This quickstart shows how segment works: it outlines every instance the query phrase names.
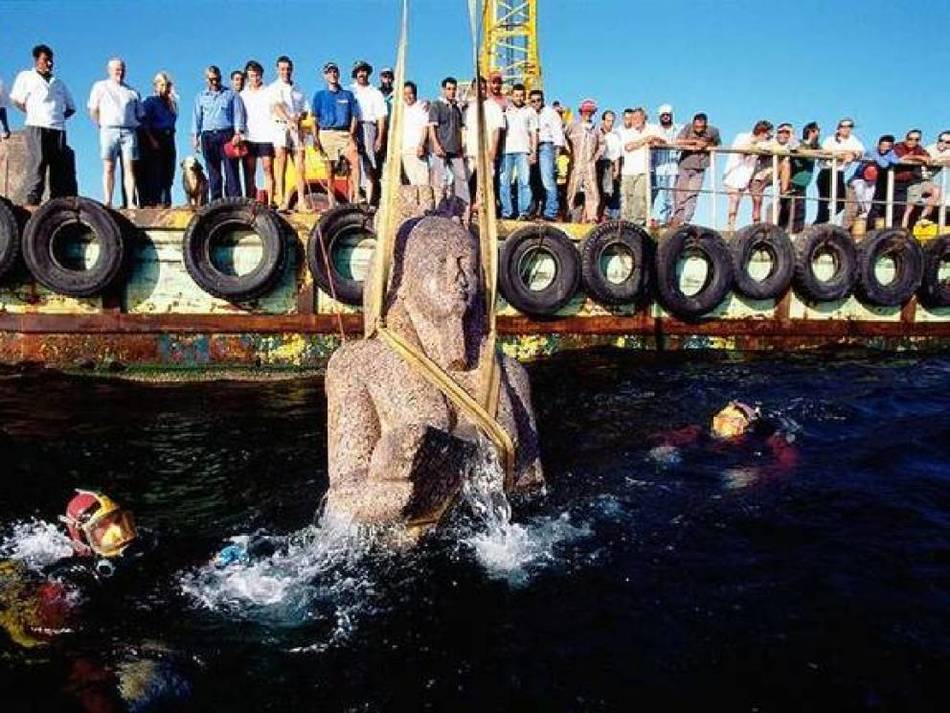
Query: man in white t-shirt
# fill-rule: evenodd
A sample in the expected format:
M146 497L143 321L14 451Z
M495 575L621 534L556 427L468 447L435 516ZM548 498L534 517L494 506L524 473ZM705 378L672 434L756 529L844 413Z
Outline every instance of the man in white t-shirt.
M65 121L75 114L76 107L67 87L58 77L53 76L53 52L47 45L37 45L33 50L34 68L18 73L9 97L11 103L26 114L25 131L28 153L30 158L24 183L28 205L38 205L44 194L47 168L49 168L50 198L77 194L73 154L66 141Z
M549 221L557 220L559 212L556 159L566 142L560 114L551 107L544 104L544 93L540 90L532 90L529 96L531 108L537 113L538 131L537 167L544 196L542 207L542 218Z
M378 156L382 150L386 129L388 109L384 95L368 81L373 69L369 63L359 59L354 65L351 75L354 81L350 88L356 98L360 110L359 128L357 134L357 141L361 167L361 185L365 193L367 203L373 205L378 177Z
M417 85L411 81L404 82L403 98L404 104L401 152L402 166L409 184L413 186L424 186L429 184L429 166L427 156L427 141L429 117L428 105L418 101L417 92Z
M737 135L731 147L734 152L728 155L723 177L723 185L727 189L728 201L728 231L735 231L737 215L743 193L750 192L750 187L759 159L759 154L739 152L765 149L772 140L774 124L766 120L758 120L750 132L742 132ZM760 221L760 215L762 200L762 191L753 195L753 207L752 220L755 224Z
M620 195L620 173L623 148L619 132L616 126L616 114L611 110L607 110L602 113L602 121L599 129L604 137L604 153L597 163L597 171L601 194L601 204L599 212L599 217L607 216L610 220L619 216Z
M651 189L653 205L653 217L659 225L668 225L673 215L674 188L678 171L679 152L672 147L683 127L674 122L674 111L672 105L664 103L658 107L657 114L659 121L657 128L665 141L665 145L651 151Z
M620 131L620 138L623 149L623 162L621 172L621 219L645 226L649 211L648 180L650 168L649 147L664 144L664 138L657 128L646 123L646 110L640 107L625 110L623 116L624 126Z
M834 153L837 159L834 179L832 175L832 162L828 160L823 162L817 178L817 187L819 195L819 202L815 224L827 223L843 208L847 190L844 181L844 174L847 167L865 154L865 147L859 139L851 133L855 122L849 118L843 118L838 123L835 134L826 138L820 146L823 151ZM830 204L832 179L837 184L836 203L832 211Z
M488 85L483 77L478 82L478 90L481 95L487 133L488 151L488 171L495 181L495 190L497 195L497 178L496 167L499 162L502 136L505 128L504 111L498 103L491 100L488 90ZM473 97L467 104L464 116L464 130L463 135L464 151L469 178L469 190L476 204L480 198L478 191L477 160L478 141L477 102Z
M518 203L517 219L527 219L532 200L530 181L530 166L537 161L538 129L538 114L525 103L525 88L523 84L516 84L512 87L511 104L505 112L506 128L505 132L500 180L500 198L503 218L515 218L511 189L512 180L517 175L518 187Z
M274 162L274 185L276 196L269 199L274 200L279 197L281 210L289 209L289 191L285 187L287 158L292 161L295 167L297 198L297 210L301 212L311 212L312 208L306 201L305 168L305 146L300 127L301 121L306 118L309 108L305 95L297 89L292 79L294 66L290 58L285 55L278 57L276 64L278 79L268 86L274 124L272 138L275 153Z
M102 182L105 205L111 206L114 188L116 161L121 157L125 199L131 204L135 195L135 162L139 157L139 151L137 131L140 121L144 116L144 109L139 92L125 83L126 66L122 58L114 57L107 64L108 78L93 83L87 106L93 121L99 127L100 155L103 162L103 175Z
M936 142L926 147L927 152L931 158L931 163L927 170L928 179L932 182L937 194L934 198L935 203L939 205L942 197L943 205L950 205L950 191L944 191L942 185L944 177L940 175L945 168L950 167L950 131L944 131L939 134Z
M252 60L246 63L244 72L246 82L240 96L245 108L247 129L246 138L247 153L242 159L245 197L256 198L256 172L258 160L262 165L267 200L270 204L274 199L274 183L273 160L275 152L273 142L274 137L273 92L263 82L264 68L256 61Z

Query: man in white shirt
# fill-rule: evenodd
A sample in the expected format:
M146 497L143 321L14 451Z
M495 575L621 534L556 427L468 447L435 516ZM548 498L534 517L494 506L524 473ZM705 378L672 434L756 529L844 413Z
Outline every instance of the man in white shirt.
M64 83L52 74L54 64L52 51L46 44L33 47L34 68L18 73L10 94L10 100L15 107L26 113L25 130L28 151L30 158L24 183L27 191L27 205L39 205L45 189L47 167L50 175L50 198L76 194L75 167L72 152L66 143L65 122L76 110L72 97Z
M266 191L268 203L274 200L274 182L273 163L274 151L273 140L274 134L273 93L263 82L263 65L251 59L245 66L246 85L239 95L245 107L247 128L246 137L247 154L243 157L243 168L245 197L256 198L256 172L258 159L262 163Z
M600 217L606 216L612 219L618 217L620 193L619 186L621 159L623 155L623 148L619 133L615 128L616 114L611 110L607 110L602 113L602 122L599 129L604 136L605 148L602 156L597 163L597 170L601 193L601 204L599 212Z
M100 155L103 162L102 185L105 205L112 207L116 161L121 155L125 202L131 205L135 194L135 168L133 162L138 160L139 154L137 131L140 120L145 116L140 94L124 82L126 67L122 58L114 57L107 64L107 79L95 82L92 87L87 106L93 121L99 129Z
M426 142L428 131L429 116L428 107L417 100L417 85L411 81L406 81L404 85L403 98L404 103L403 124L403 132L401 148L401 156L403 169L410 185L415 186L424 186L429 184L429 166L427 158Z
M549 221L558 220L559 204L556 177L556 158L565 144L565 139L561 117L553 108L545 105L543 92L539 90L532 90L529 96L531 108L537 113L538 134L537 165L544 196L542 218Z
M505 126L504 112L500 105L491 99L488 92L488 85L484 77L478 80L478 90L481 96L488 143L488 171L493 178L495 191L497 196L497 169L500 157L501 139ZM469 177L469 190L476 203L481 197L478 193L477 161L478 141L478 103L474 98L467 104L464 116L464 129L463 136L464 150Z
M815 224L828 223L844 206L846 187L844 181L845 170L850 164L864 155L865 147L859 139L851 133L855 124L851 118L844 118L839 121L834 135L826 138L821 145L823 151L834 153L837 159L834 179L837 185L836 204L831 211L830 203L832 172L832 161L824 161L817 177L817 185L819 196L819 202Z
M737 216L742 197L745 192L750 192L753 200L752 223L760 223L763 194L762 189L756 192L751 189L751 183L759 161L759 155L755 153L741 153L747 151L764 150L772 141L773 124L766 120L758 120L750 132L742 132L737 135L731 147L734 152L728 155L722 182L727 191L728 199L728 220L727 225L730 232L735 231Z
M620 131L620 137L623 148L623 162L621 172L621 218L639 225L645 225L647 220L649 199L647 188L650 166L649 147L662 144L665 140L655 127L646 124L646 111L642 108L626 109L623 116L624 126Z
M388 111L385 99L380 90L370 84L369 78L374 68L362 59L354 63L351 75L354 81L350 88L356 98L360 112L359 129L357 134L359 155L361 164L361 181L366 197L367 204L373 204L378 176L378 164L377 157L382 150L385 134Z
M672 218L673 208L674 188L678 171L679 152L674 149L662 146L651 151L651 181L653 208L653 218L661 225L667 225ZM662 104L657 111L659 121L658 132L664 139L666 146L673 146L683 126L674 123L674 110L670 104Z
M517 219L523 220L527 219L532 200L530 181L530 166L537 161L538 129L538 114L525 104L525 88L523 84L516 84L512 87L511 104L505 112L506 127L500 178L500 198L503 218L515 218L511 189L512 179L517 175L518 187L518 206Z
M311 212L312 208L307 203L305 191L305 146L299 124L307 116L309 108L305 96L296 87L292 79L294 65L289 57L283 55L277 58L276 66L278 77L268 88L273 120L273 129L272 140L275 152L274 168L275 192L280 198L280 208L286 211L289 207L290 194L285 185L287 158L294 162L297 194L297 210L301 212Z
M925 148L931 158L931 163L928 170L928 178L933 184L936 190L935 202L938 206L942 197L944 205L950 204L950 191L942 191L942 177L938 175L946 167L950 166L950 131L944 131L939 134L936 142Z

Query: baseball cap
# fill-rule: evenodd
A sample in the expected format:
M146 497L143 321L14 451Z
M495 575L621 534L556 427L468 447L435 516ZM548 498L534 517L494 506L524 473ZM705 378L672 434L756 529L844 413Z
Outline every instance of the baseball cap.
M668 114L673 114L673 107L669 104L661 104L657 110L657 115Z
M324 64L323 68L323 72L326 73L332 70L339 72L339 66L334 62L331 61Z
M380 71L380 75L389 75L390 77L394 77L394 71L393 69L389 67L385 67Z

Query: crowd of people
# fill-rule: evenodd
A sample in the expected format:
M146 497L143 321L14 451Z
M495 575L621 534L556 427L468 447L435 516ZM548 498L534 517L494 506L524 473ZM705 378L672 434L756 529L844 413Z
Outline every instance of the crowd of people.
M434 101L421 100L416 84L408 80L402 89L404 112L401 142L402 181L411 185L432 185L466 220L476 197L477 107L473 91L480 91L499 216L505 218L596 222L617 217L642 225L673 226L691 222L716 149L722 150L720 131L700 112L686 125L677 124L671 105L660 105L654 125L643 107L623 109L618 127L614 110L600 111L592 99L581 101L576 116L556 101L549 105L543 92L517 84L507 88L500 73L494 73L473 87L446 76ZM276 79L267 83L263 66L253 59L230 73L227 87L220 69L212 64L205 71L206 88L195 98L190 120L191 146L205 157L211 198L246 196L288 207L288 195L305 196L309 187L304 166L308 142L326 163L326 175L350 174L350 201L378 201L380 170L386 154L395 91L393 70L382 69L378 88L369 81L374 67L361 59L351 67L352 85L343 88L339 66L330 60L322 68L325 86L308 99L293 80L294 61L283 55L275 63ZM805 224L807 189L815 178L819 200L816 222L825 223L844 210L844 224L878 218L888 197L888 175L893 168L893 197L905 228L918 204L921 218L931 215L943 197L935 175L950 162L950 130L925 149L921 130L909 130L901 142L886 134L870 152L853 133L854 121L845 117L823 141L818 123L806 123L797 139L794 125L761 120L735 138L725 162L722 184L728 196L728 227L733 230L744 194L751 197L753 222L762 221L765 192L777 188L780 224L797 233ZM125 81L126 65L115 57L107 63L107 77L93 84L86 107L99 130L103 200L112 206L117 167L121 167L126 205L170 206L176 161L175 133L181 109L173 81L165 71L154 75L153 94L145 99ZM70 92L53 71L53 51L44 44L33 49L34 67L18 74L8 100L26 114L25 129L30 157L27 203L38 204L44 192L48 166L51 197L75 192L75 163L65 137L65 123L77 110ZM9 136L4 88L0 81L0 136ZM284 186L288 162L294 163L296 186ZM297 199L297 210L310 211L308 201ZM257 184L258 163L264 178L262 190Z

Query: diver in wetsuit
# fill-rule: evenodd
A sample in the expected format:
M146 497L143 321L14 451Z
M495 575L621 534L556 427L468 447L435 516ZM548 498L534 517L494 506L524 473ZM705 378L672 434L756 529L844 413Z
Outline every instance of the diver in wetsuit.
M67 529L74 554L37 571L16 560L0 560L0 626L16 644L26 649L50 645L61 635L72 632L74 622L83 615L80 606L84 599L104 597L100 590L138 570L132 566L147 551L131 513L103 493L78 489L60 519ZM102 710L151 710L182 700L189 692L189 685L173 668L162 648L147 643L148 655L138 643L130 656L121 656L114 667L89 656L72 657L70 684L82 706Z
M741 401L733 400L714 415L708 429L696 424L679 429L651 436L654 447L650 453L656 460L662 460L679 449L698 448L714 453L729 454L745 451L766 453L771 459L759 469L759 475L784 475L794 469L798 460L798 452L793 443L794 435L783 428L780 420L764 416L759 408L753 407Z

